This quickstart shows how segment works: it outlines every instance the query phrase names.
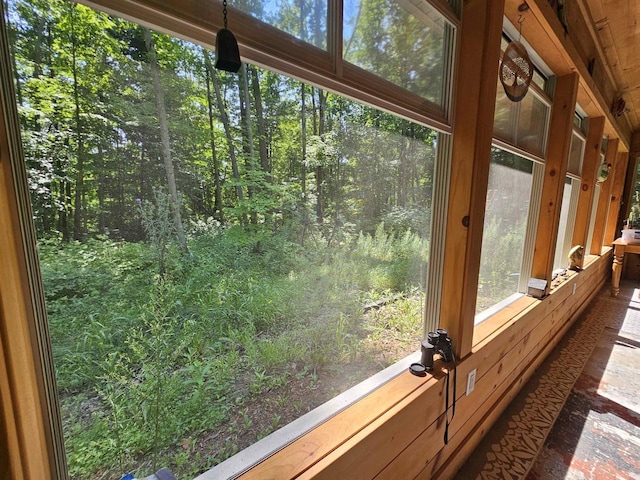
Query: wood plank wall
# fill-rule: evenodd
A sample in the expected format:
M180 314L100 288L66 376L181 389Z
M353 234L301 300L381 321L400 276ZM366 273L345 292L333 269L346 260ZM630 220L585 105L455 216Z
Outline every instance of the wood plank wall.
M370 399L351 407L276 454L242 476L242 480L275 478L324 479L348 478L352 480L377 479L448 478L459 468L500 414L608 279L611 266L611 250L591 261L580 274L570 273L571 277L542 300L525 299L527 303L523 310L474 347L472 353L458 365L456 414L449 431L449 445L444 445L445 376L442 372L422 378L416 377L407 372L372 394ZM477 369L475 390L468 398L464 393L467 374L473 369Z
M464 357L458 366L456 415L450 428L448 446L443 443L445 423L445 374L438 368L436 375L419 378L406 372L286 447L244 475L243 479L296 478L402 479L421 478L448 478L455 472L516 393L608 279L611 265L611 249L604 249L579 273L575 273L543 300L523 298L478 327L469 331L470 310L474 300L467 291L449 321L459 329L464 342ZM5 425L0 425L0 445L9 445L9 456L15 460L13 467L33 472L32 478L49 478L47 467L51 464L46 429L41 415L32 416L28 410L38 406L13 393L16 389L29 387L35 392L31 398L42 393L42 385L37 385L36 360L28 360L22 368L32 377L28 384L12 384L0 391ZM201 19L202 2L178 0L82 0L145 23L209 45L213 44L212 23ZM294 65L298 54L304 56L303 46L296 46L292 61L275 52L265 52L264 41L257 32L247 31L248 51L257 63L272 63L291 74L367 101L381 94L359 89L334 74L328 53L307 59L306 64ZM456 171L464 171L465 178L454 177L465 201L455 221L460 222L465 215L480 217L482 209L474 207L473 199L482 198L481 182L469 183L467 175L488 162L486 157L479 158L478 154L486 150L486 126L473 125L470 132L460 123L454 137L468 133L470 156L461 159ZM571 39L565 39L549 9L546 0L533 0L531 12L546 23L540 28L539 37L551 38L552 48L562 52L557 57L558 65L565 64L567 74L575 67ZM478 262L477 234L464 232L457 240L463 246L452 253L462 255L465 265L448 274L449 284L459 288L473 285L469 267ZM585 78L585 66L580 62L578 99L589 89L594 111L605 118L605 131L626 132L612 120L602 92L592 92L593 82ZM21 335L25 347L34 341L27 320L15 322L19 331L0 331L0 357L36 356L25 351L13 353L17 344L7 341ZM0 282L0 324L7 326L9 318L18 318L9 312L27 308L17 297L27 298L24 292L10 299L6 294L21 287L21 280ZM9 221L9 207L1 207L6 229L0 229L0 252L18 241L14 223ZM476 388L470 397L464 395L467 374L473 369L477 370ZM408 99L401 112L408 118L420 118L421 110ZM500 5L503 0L466 0L465 12L473 11L468 5ZM30 430L34 432L29 445L37 444L26 451L16 436ZM0 387L16 376L5 372L11 365L0 362ZM0 193L9 191L10 175L0 181ZM535 20L530 16L524 33L535 32ZM485 56L496 55L491 52L494 39L488 43L483 41ZM17 276L26 269L13 264L10 271ZM507 0L507 10L516 8L521 2ZM391 108L391 100L377 99L377 104ZM490 29L496 19L487 16L485 28ZM472 231L480 231L481 221L476 217ZM448 130L447 119L442 116L442 130ZM491 83L488 72L479 81ZM466 279L450 281L461 272ZM473 44L466 55L478 53Z

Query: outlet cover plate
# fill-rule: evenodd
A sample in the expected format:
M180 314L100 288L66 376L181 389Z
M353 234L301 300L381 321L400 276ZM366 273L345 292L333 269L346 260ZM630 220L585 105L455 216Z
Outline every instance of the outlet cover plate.
M469 396L474 389L475 387L476 373L476 369L473 369L473 370L469 372L467 379L466 396Z

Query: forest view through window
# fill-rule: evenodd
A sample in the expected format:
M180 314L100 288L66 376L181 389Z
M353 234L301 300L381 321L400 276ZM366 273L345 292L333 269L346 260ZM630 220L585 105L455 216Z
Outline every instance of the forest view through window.
M422 308L429 242L436 132L432 130L284 76L245 64L237 76L214 70L212 54L202 48L63 0L9 0L8 20L18 106L51 333L69 470L73 479L116 478L128 471L142 477L166 465L180 478L187 478L214 466L259 439L416 350L422 337Z
M533 176L533 162L512 153L493 147L490 169L486 203L476 311L479 313L517 293L522 263Z

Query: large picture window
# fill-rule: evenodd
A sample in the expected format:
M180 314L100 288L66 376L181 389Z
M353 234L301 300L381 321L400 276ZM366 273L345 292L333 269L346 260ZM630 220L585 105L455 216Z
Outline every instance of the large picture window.
M327 49L327 0L304 0L286 1L275 2L271 1L245 2L231 2L232 6L276 28L310 44L322 49Z
M449 74L446 70L448 63L446 54L452 29L444 17L426 2L380 2L376 0L346 0L344 4L343 54L345 60L428 100L437 105L443 104Z
M557 239L556 244L553 269L558 270L568 268L570 262L568 258L569 253L572 247L573 231L574 230L580 184L580 180L568 176L564 184L562 202Z
M539 199L551 106L546 91L553 84L535 68L535 76L526 95L520 102L513 102L506 95L503 87L498 78L494 124L494 145L492 149L486 203L475 322L480 323L524 293L531 267L535 229L539 204ZM500 48L505 49L510 39L504 34ZM509 23L507 28L514 29Z
M574 128L572 135L568 160L567 175L563 189L563 193L559 227L554 259L553 269L558 270L567 268L569 264L568 255L573 245L572 244L580 185L580 180L586 140L580 129L584 121L580 116L576 115L580 122Z
M523 255L532 188L533 174L533 162L515 154L493 147L486 205L476 313L480 313L519 292L520 273L522 269Z
M245 63L237 76L214 70L212 54L200 47L64 0L43 3L14 0L8 1L18 107L51 334L69 469L72 478L120 477L128 471L142 477L165 465L182 479L205 471L415 352L422 340L426 274L430 257L431 216L438 133L428 127L263 68ZM265 8L258 17L276 24L288 16ZM378 19L364 16L359 22L361 29ZM341 407L359 397L344 397Z

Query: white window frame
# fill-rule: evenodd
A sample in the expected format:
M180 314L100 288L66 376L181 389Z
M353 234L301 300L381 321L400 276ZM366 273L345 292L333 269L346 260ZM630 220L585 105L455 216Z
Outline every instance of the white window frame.
M582 170L584 159L584 155L586 147L586 137L582 131L574 125L572 132L572 137L570 147L570 152L574 141L579 141L581 146L580 150L578 172L571 172L567 167L567 176L577 180L581 179L582 174Z

